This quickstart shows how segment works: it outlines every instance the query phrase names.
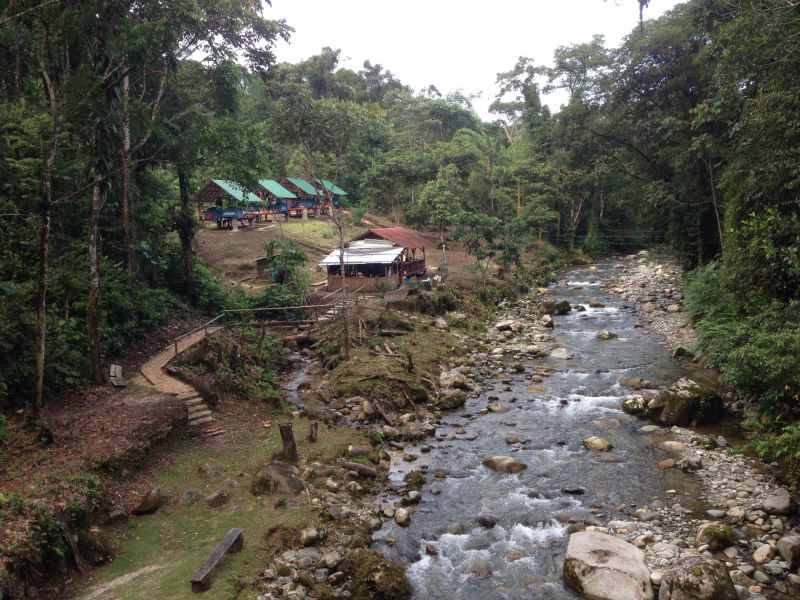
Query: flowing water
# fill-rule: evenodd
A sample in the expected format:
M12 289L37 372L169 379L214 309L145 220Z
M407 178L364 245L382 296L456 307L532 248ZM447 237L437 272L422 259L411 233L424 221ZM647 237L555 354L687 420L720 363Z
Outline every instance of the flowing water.
M548 358L523 362L526 373L511 373L509 358L502 378L488 378L484 384L491 386L459 410L446 415L428 454L413 450L420 458L409 464L395 456L391 478L398 486L410 469L427 470L427 481L409 527L398 527L392 520L374 535L374 546L396 562L408 565L407 574L418 600L509 598L579 598L564 586L560 574L571 522L605 522L612 518L631 519L636 508L674 488L682 505L691 507L696 492L692 479L674 470L664 472L653 467L667 456L657 446L665 438L639 432L643 424L620 411L621 398L631 391L618 385L620 377L644 377L657 386L668 386L692 367L672 358L660 337L634 327L637 319L634 309L600 287L601 281L613 280L615 265L611 262L596 265L598 270L576 269L566 273L567 280L551 287L550 297L584 305L587 310L556 317L557 326L552 333L557 342L575 354L570 360ZM501 474L482 466L483 460L494 455L510 455L529 467L518 474ZM582 439L597 434L615 445L611 452L591 453L582 446ZM554 369L536 391L529 391L526 374ZM510 408L509 412L478 414L492 400ZM619 338L601 342L595 333L606 329L618 334ZM477 523L479 515L496 518L496 526L488 528ZM507 445L505 436L516 436L521 443ZM604 308L589 308L590 301L606 304ZM447 477L435 478L434 471L442 471ZM504 382L511 390L499 391Z

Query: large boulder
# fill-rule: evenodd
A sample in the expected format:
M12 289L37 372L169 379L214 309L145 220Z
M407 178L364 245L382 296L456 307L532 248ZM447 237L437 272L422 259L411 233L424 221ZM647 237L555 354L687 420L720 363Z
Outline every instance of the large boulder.
M683 559L674 564L664 573L659 592L658 600L738 600L736 590L727 569L721 562L695 555Z
M132 512L138 515L155 513L163 504L167 500L160 487L155 487L149 491Z
M660 409L660 414L652 415L664 425L693 426L711 423L720 417L722 408L722 400L718 393L711 387L687 378L681 378L667 390L659 393L648 403L648 413L657 413Z
M622 403L622 409L626 412L635 416L644 416L647 411L647 400L642 394L633 394L625 397Z
M493 456L483 462L483 465L497 471L507 473L517 473L527 468L528 466L508 456Z
M538 307L538 311L540 314L555 315L562 315L567 313L571 310L571 306L568 300L554 301L547 300L540 303Z
M467 397L465 391L454 389L441 389L436 402L436 407L445 410L450 410L461 407L465 404Z
M794 567L800 564L800 536L794 535L782 537L777 543L777 549L783 559L789 563Z
M278 461L274 461L263 465L253 477L251 485L251 493L254 495L260 495L270 493L278 493L282 494L295 495L305 488L299 477L299 470L295 467L289 464Z
M719 549L723 549L733 545L735 542L734 534L730 526L723 522L719 521L713 521L699 526L696 536L696 543L698 546L708 544L712 550Z
M652 600L654 596L649 572L644 563L644 555L643 551L628 543L613 536L595 531L583 531L571 535L567 549L563 569L564 580L567 585L587 597L596 600Z

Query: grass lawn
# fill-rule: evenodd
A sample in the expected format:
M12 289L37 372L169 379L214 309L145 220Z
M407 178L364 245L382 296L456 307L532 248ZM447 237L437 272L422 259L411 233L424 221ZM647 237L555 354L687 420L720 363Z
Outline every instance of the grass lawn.
M180 440L169 450L170 465L157 475L153 483L169 496L169 502L154 514L136 517L111 532L118 554L109 565L94 572L80 598L131 600L192 598L189 579L231 527L244 528L244 548L239 554L227 554L219 564L205 598L233 598L243 589L255 583L258 572L266 566L274 549L267 541L267 533L274 527L292 531L317 522L319 509L312 508L305 493L288 499L286 504L276 509L277 495L253 496L249 490L252 474L282 446L275 418L292 423L301 459L332 461L335 456L341 455L348 444L358 443L361 438L358 432L346 426L331 427L320 422L318 442L312 445L305 440L309 425L307 420L284 413L270 415L271 427L263 427L264 415L254 414L241 430L227 433L223 443L191 439ZM223 479L210 482L197 474L198 467L211 462L224 470ZM209 508L204 497L220 489L228 490L230 501L220 508ZM181 493L190 487L202 492L203 498L188 506L177 502ZM232 477L241 485L236 487L227 482Z

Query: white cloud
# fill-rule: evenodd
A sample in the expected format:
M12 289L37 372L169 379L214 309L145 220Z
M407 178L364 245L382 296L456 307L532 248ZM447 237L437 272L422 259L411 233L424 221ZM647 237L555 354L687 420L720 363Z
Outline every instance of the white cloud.
M280 43L277 48L278 60L294 63L318 53L325 46L341 50L340 66L359 70L365 60L381 65L416 91L433 84L444 94L459 90L466 95L481 92L481 98L475 102L476 111L483 119L489 119L488 107L496 93L496 74L512 69L519 56L531 57L539 64L551 64L553 51L559 46L590 41L594 34L604 34L608 46L616 46L638 23L638 0L407 0L400 2L372 0L272 0L272 9L267 8L266 17L283 18L296 30L290 44ZM644 17L653 19L678 4L678 0L651 0ZM563 97L545 100L554 110Z

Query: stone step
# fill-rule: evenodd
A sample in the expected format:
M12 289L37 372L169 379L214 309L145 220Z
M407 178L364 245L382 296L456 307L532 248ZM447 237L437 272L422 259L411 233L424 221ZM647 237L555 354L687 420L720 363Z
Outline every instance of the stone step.
M188 418L190 421L199 418L207 416L212 415L211 411L207 408L201 408L199 409L188 412Z
M189 422L189 426L194 427L200 426L209 423L216 421L214 417L209 415L210 416L203 417L199 419Z
M198 395L183 399L184 404L188 406L191 405L195 405L200 403L204 403L204 401L202 397Z

